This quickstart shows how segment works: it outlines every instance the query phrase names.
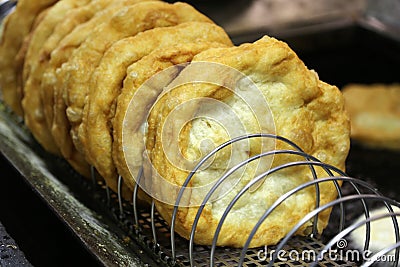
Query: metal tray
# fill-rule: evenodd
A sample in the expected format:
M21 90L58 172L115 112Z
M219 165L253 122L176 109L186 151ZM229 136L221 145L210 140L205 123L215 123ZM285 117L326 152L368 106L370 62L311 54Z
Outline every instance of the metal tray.
M126 203L118 202L118 196L105 189L101 180L89 181L76 174L63 160L47 154L33 139L19 119L2 107L0 111L0 149L2 153L22 175L29 184L99 261L106 266L154 266L167 265L190 266L186 251L188 242L178 239L177 262L171 261L171 247L158 245L169 239L169 230L165 222L154 213L150 212L151 206L138 211L139 217L135 218L130 206ZM392 33L368 20L348 19L347 20L331 21L315 25L303 25L295 29L250 33L246 35L231 36L235 42L251 41L266 33L284 40L293 48L309 67L317 70L322 80L341 86L351 82L371 83L376 82L399 82L398 73L392 68L400 63L400 47L399 42ZM400 160L400 152L372 150L353 143L347 163L348 175L366 180L394 199L400 199L397 165ZM238 251L224 248L220 248L218 256L218 266L231 266L236 264ZM299 239L295 238L287 244L303 249L322 248L322 239ZM196 265L208 265L209 247L195 247ZM353 263L341 262L337 263L327 262L320 266L354 266ZM286 266L303 266L306 262L285 262ZM256 250L246 256L250 260L258 254ZM142 229L135 228L135 220L141 221ZM328 231L336 227L334 217ZM151 237L157 231L158 243ZM257 261L253 261L247 266L257 266Z

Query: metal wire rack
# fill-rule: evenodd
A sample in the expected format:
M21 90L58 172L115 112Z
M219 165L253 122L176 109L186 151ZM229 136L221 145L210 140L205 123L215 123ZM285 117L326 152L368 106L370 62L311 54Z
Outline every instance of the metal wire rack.
M256 183L256 179L262 179L272 173L298 166L306 166L312 175L310 181L295 188L283 195L260 216L260 224L278 204L297 192L309 187L315 188L315 198L319 199L318 186L324 183L342 184L336 188L338 195L337 199L324 205L320 205L317 200L314 210L305 216L281 242L274 246L238 249L234 248L212 246L201 246L174 234L174 223L165 221L157 212L154 201L146 206L139 202L137 196L139 188L138 183L131 201L124 200L121 193L124 185L120 177L117 193L105 186L104 180L93 171L92 181L79 177L64 160L48 156L30 136L23 124L8 112L2 112L0 132L2 137L0 141L2 152L9 155L26 179L70 226L80 228L77 235L88 234L93 230L101 232L94 233L95 242L86 244L90 250L97 249L99 242L103 249L115 249L115 243L119 243L123 248L127 246L137 254L142 255L142 264L149 266L303 266L311 265L326 266L369 266L377 262L383 263L387 266L398 266L399 254L399 228L397 219L400 215L393 207L400 207L399 203L380 194L374 187L365 181L349 177L334 167L323 163L301 151L295 144L279 136L261 134L239 137L215 148L214 153L231 143L250 138L273 138L289 144L294 150L281 150L266 152L254 157L271 156L279 153L297 155L300 160L273 168L255 178L251 183ZM369 250L371 238L371 223L387 218L392 218L387 227L393 229L394 241L365 258L355 257ZM317 215L325 209L332 207L331 219L323 234L317 234L314 228L308 236L302 237L292 235L304 221L312 219L317 220ZM354 231L364 226L365 244L360 248L354 246L348 236ZM88 217L95 216L79 205L68 195L70 191L82 203L98 214L94 218L103 218L106 224L97 224L97 219L89 218L82 221L82 215ZM100 235L105 228L116 232L118 239L114 239L109 248L106 241L110 234ZM384 207L388 211L384 214L371 216L370 212L377 207ZM323 177L315 177L314 168L323 168L327 175ZM215 182L215 186L228 176L229 171ZM49 172L53 172L61 183L51 178ZM114 266L116 257L111 259L107 266ZM250 188L250 183L243 189L243 193ZM250 240L259 225L255 225ZM394 249L396 253L384 254ZM192 177L196 170L193 170L188 179ZM203 158L198 167L207 159ZM361 215L362 221L355 220ZM239 166L233 166L232 172ZM239 194L232 202L240 198ZM247 164L250 159L241 164ZM67 198L62 197L67 193Z
M265 134L256 134L236 138L218 147L205 157L193 170L187 178L176 200L172 222L165 222L157 212L154 201L148 206L138 204L137 194L142 173L138 176L137 185L133 193L132 201L127 201L123 199L121 194L123 185L122 178L119 178L117 194L105 186L105 181L92 170L92 184L88 186L86 181L82 177L81 185L87 186L87 190L95 190L94 200L101 203L112 216L116 223L130 239L134 240L142 249L139 253L148 254L161 265L172 266L303 266L307 265L316 266L368 266L380 262L385 265L398 266L400 250L400 238L398 222L399 212L395 212L393 207L400 207L400 203L382 195L371 185L361 180L350 177L333 166L328 165L305 153L295 144L283 137ZM224 175L218 179L199 207L198 214L192 228L191 237L188 241L175 235L175 218L178 207L185 188L196 172L210 157L228 145L248 138L273 138L290 145L293 150L278 150L266 152L255 156L234 167ZM233 205L255 184L271 174L287 168L292 168L298 166L308 166L312 175L313 179L306 183L294 188L283 195L271 206L267 209L254 227L243 249L239 249L216 246L220 230ZM200 246L194 244L193 239L199 217L205 204L221 183L241 166L259 158L271 156L279 154L286 154L302 156L303 160L290 163L276 167L256 177L240 191L238 195L231 201L224 214L215 233L214 243L210 246ZM315 187L316 208L308 214L275 246L255 248L248 248L250 241L261 224L278 205L294 194L309 187ZM371 238L371 223L390 217L392 223L387 226L393 228L395 240L392 244L373 253L366 258L354 257L357 253L352 244L343 244L354 230L365 227L365 235L363 248L359 251L369 251ZM320 205L319 185L323 183L334 183L337 191L338 198L330 203ZM331 220L323 234L319 235L316 228L319 213L332 207ZM293 236L297 229L306 221L314 218L314 226L309 236L303 237ZM15 4L17 1L0 1L0 22ZM370 216L370 212L377 207L385 207L388 211L383 215ZM326 177L316 177L315 167L322 167L326 173ZM382 260L386 254L394 250L395 252L386 257L386 263ZM359 221L354 220L360 215L365 217ZM334 252L333 256L326 252Z
M316 266L369 266L379 260L389 252L395 250L395 253L385 257L385 263L396 267L399 261L400 243L399 228L397 218L400 214L393 211L394 206L400 207L399 203L382 195L373 187L365 181L349 177L343 172L335 167L322 162L312 156L305 153L294 143L282 137L269 134L254 134L236 138L219 146L202 159L188 176L177 197L171 222L167 223L159 215L156 210L154 201L147 207L138 204L137 196L140 182L143 172L139 173L131 204L124 200L121 195L123 185L122 178L119 176L118 193L113 193L104 186L104 181L99 181L99 177L93 175L93 183L103 185L108 205L115 199L114 212L134 240L140 243L154 256L163 263L170 266L303 266L307 265ZM308 166L312 175L313 179L308 182L298 186L280 197L275 203L266 210L252 230L243 249L239 249L215 246L222 226L233 205L255 184L272 173L296 166ZM175 235L175 220L178 207L185 189L196 172L209 158L225 147L235 142L251 138L272 138L289 144L294 150L275 150L259 154L233 167L217 180L200 205L194 222L189 241ZM275 167L259 175L246 185L227 207L219 223L211 246L199 246L194 244L194 235L200 215L206 203L221 183L242 166L257 159L278 154L300 155L304 160L289 163ZM308 214L275 246L256 248L249 249L249 243L262 223L272 212L278 206L291 196L309 187L315 187L316 206L314 210ZM369 251L371 236L371 223L388 217L392 217L392 225L395 235L395 242L389 246L372 254L362 257L362 251ZM319 185L327 182L334 183L338 195L337 199L324 205L320 205ZM361 226L366 226L365 239L363 250L358 250L347 243L346 237L353 231ZM316 226L319 213L333 207L331 221L327 229L327 234L319 235ZM310 235L305 237L293 236L303 224L312 219L314 220L314 226ZM388 213L378 216L370 216L370 211L380 205L386 207ZM317 177L315 167L322 167L326 173L326 177ZM365 219L355 222L355 217L364 214Z

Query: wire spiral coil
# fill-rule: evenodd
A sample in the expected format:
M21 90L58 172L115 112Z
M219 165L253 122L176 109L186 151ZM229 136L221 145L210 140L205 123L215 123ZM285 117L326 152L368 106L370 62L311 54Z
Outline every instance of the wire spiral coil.
M227 260L229 265L246 266L257 266L262 263L266 266L272 266L285 260L280 258L279 252L299 248L290 243L298 239L293 237L297 230L306 222L313 220L313 225L311 233L303 242L320 242L319 246L314 246L314 257L307 259L306 263L315 266L322 261L334 264L334 260L327 258L325 254L352 232L365 225L365 237L363 247L363 251L369 251L371 238L371 223L386 218L391 218L395 238L395 242L389 246L369 255L368 259L357 259L356 264L364 264L361 266L369 266L380 259L389 252L395 250L394 257L390 258L393 266L397 266L399 262L400 232L397 218L400 214L394 211L393 207L400 207L398 202L384 196L375 188L365 181L349 177L342 171L335 167L324 163L302 151L297 145L283 137L269 134L254 134L235 138L217 147L202 159L190 173L181 188L176 200L171 222L164 224L161 228L168 227L169 233L164 230L159 233L160 224L156 209L154 199L149 208L149 217L145 223L141 218L141 209L138 205L137 197L140 181L143 177L143 169L140 170L133 195L131 210L127 213L133 215L133 227L138 234L143 230L143 224L150 223L149 232L151 236L150 241L153 252L164 258L164 262L169 265L184 266L226 266L216 259L227 252L227 248L218 248L216 244L222 227L232 207L250 188L269 175L284 169L300 166L308 167L312 175L313 179L292 189L277 199L273 205L266 209L253 228L242 249L228 249L234 252L234 260ZM205 197L200 205L193 223L189 240L177 240L175 233L175 224L176 216L183 193L193 176L209 158L225 147L235 142L251 138L273 138L290 145L294 150L277 150L261 153L250 158L233 167L217 180ZM209 260L204 260L199 264L197 255L199 248L194 243L194 237L200 216L207 202L222 183L233 173L243 166L254 160L279 154L284 154L301 156L304 160L291 162L273 168L259 175L252 180L231 200L219 222L212 245L208 247L200 246L201 254L208 255ZM295 194L310 187L315 187L315 208L299 221L296 225L274 248L269 255L268 260L261 257L249 260L248 254L260 254L260 248L254 249L249 249L250 242L260 226L273 211L276 207ZM325 210L336 208L336 213L332 215L331 221L335 221L336 230L329 229L331 236L326 241L317 231L318 214ZM333 183L337 191L338 198L324 205L320 205L320 193L319 186L323 183ZM348 212L345 206L357 201L364 219L357 222L347 220ZM118 190L118 203L120 216L124 217L127 209L123 204L122 195L122 177L119 177ZM375 216L370 215L371 210L378 204L384 206L387 210L386 214ZM322 167L327 177L317 177L315 167ZM185 241L189 243L186 252L182 252L181 244ZM353 258L346 263L354 267ZM342 265L346 259L340 259Z
M149 217L143 217L143 209L138 206L137 196L141 179L144 171L140 170L134 191L131 205L126 205L122 197L123 181L119 176L117 200L119 216L122 221L127 215L133 218L132 231L141 239L146 240L155 254L169 265L185 265L195 266L199 265L224 266L216 258L223 258L226 250L218 248L216 244L222 227L233 205L258 182L263 180L269 175L284 169L299 166L308 166L312 175L313 180L294 188L276 200L274 204L266 210L252 230L243 249L230 251L237 258L233 261L232 257L224 261L228 264L234 262L241 266L257 266L260 262L271 266L279 262L279 252L286 249L291 248L294 234L303 223L310 220L314 222L312 232L305 242L322 240L317 231L318 214L326 209L338 207L338 216L334 217L338 222L336 233L330 239L320 243L320 247L315 248L317 253L313 260L308 262L314 266L321 260L325 261L323 254L349 234L362 226L366 226L363 251L369 250L371 238L371 223L386 218L391 219L395 237L395 241L389 246L378 251L366 261L362 262L363 266L369 266L391 251L395 250L393 266L397 266L399 262L399 250L400 245L399 228L397 218L400 214L394 211L393 207L400 207L399 203L380 194L377 190L367 183L357 179L349 177L338 169L322 162L301 150L297 145L282 137L264 134L255 134L257 135L244 136L234 139L218 147L209 154L195 167L187 178L176 200L172 220L168 226L158 217L154 200L148 210ZM186 187L197 170L212 156L224 147L242 140L251 138L274 138L289 144L294 150L278 150L266 152L253 157L232 168L217 180L215 184L205 197L198 210L191 231L187 253L183 253L178 243L186 242L175 237L175 223L177 211L183 194ZM254 160L280 154L287 154L301 156L304 160L290 163L276 167L256 177L246 185L230 203L220 221L211 247L201 247L194 245L194 237L199 219L205 205L225 179L241 167ZM274 248L275 253L271 253L269 260L259 259L250 262L248 255L250 242L259 227L274 210L278 206L293 195L309 187L315 187L315 209L305 216ZM333 182L337 191L338 199L329 203L320 206L320 197L319 184ZM347 219L346 203L359 202L364 219L354 223ZM387 210L386 214L370 217L371 206L370 202L378 203L384 206ZM2 1L0 5L0 21L5 14L3 10L9 11L10 5L15 5L15 1ZM325 171L327 177L317 177L314 167L322 167ZM103 187L106 192L107 200L107 205L111 205L112 200L112 193L108 187ZM352 193L347 195L338 182L350 185ZM209 259L199 263L195 260L199 251ZM97 185L98 179L93 169L92 173L93 183ZM144 232L148 222L150 226L150 235ZM164 227L169 227L169 232L161 231ZM165 242L165 237L169 237L169 242ZM258 248L252 252L259 252Z

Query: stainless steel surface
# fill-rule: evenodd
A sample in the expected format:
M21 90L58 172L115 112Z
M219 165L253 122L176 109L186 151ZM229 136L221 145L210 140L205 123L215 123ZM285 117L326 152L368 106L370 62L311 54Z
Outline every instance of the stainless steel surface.
M150 208L137 208L138 213L134 217L132 205L125 203L118 203L118 197L114 195L107 197L107 192L102 186L101 180L96 185L76 175L66 164L63 160L52 157L43 151L17 119L3 109L0 112L0 150L21 173L25 179L50 207L80 239L91 252L106 266L157 266L174 264L178 266L190 266L190 254L195 255L197 266L206 266L210 264L209 257L210 249L204 246L195 246L195 250L190 253L187 249L187 241L177 237L177 244L173 249L169 242L169 226ZM214 263L220 266L231 266L239 261L240 249L217 248L213 256ZM309 249L311 245L314 250L323 246L321 242L313 238L301 239L295 238L284 244L286 249L292 248L298 251ZM246 262L259 262L256 257L261 248L250 250L246 253ZM293 260L290 266L299 266L298 261ZM350 262L346 265L342 261L341 266L353 266ZM137 217L139 224L135 225L134 218ZM124 212L120 214L120 204ZM111 203L107 203L107 198L111 199Z
M139 255L139 249L132 243L122 241L124 235L120 229L109 220L105 220L103 215L84 205L81 200L76 199L79 189L75 191L69 186L60 181L61 176L68 176L70 180L76 178L71 171L68 171L68 166L57 160L53 157L44 153L24 127L19 123L17 118L6 112L2 105L0 113L0 150L5 157L12 163L30 185L59 217L63 220L68 228L72 230L85 246L98 258L100 262L106 266L144 266L143 256L146 261L151 262L151 260L144 255ZM54 164L56 174L51 172L51 164ZM85 193L91 194L87 187ZM84 190L84 184L80 184ZM79 187L75 184L75 188Z
M314 186L324 182L343 181L348 186L337 187L340 198L323 206L317 205L316 209L305 216L278 245L267 248L248 249L248 242L243 250L212 246L193 246L193 242L177 237L170 239L174 235L165 221L159 217L153 207L140 206L134 207L115 194L107 195L110 191L105 190L103 181L95 179L95 183L78 176L61 160L50 156L39 147L15 117L3 109L0 112L0 150L16 167L31 186L46 202L49 206L81 240L85 245L100 261L105 266L158 266L162 265L187 266L262 266L269 265L302 266L316 262L321 266L358 266L359 262L353 259L339 258L338 254L333 258L324 252L343 239L346 233L360 225L353 225L347 214L354 216L365 213L365 224L380 218L368 218L367 213L373 205L386 205L389 211L386 216L400 216L400 214L390 214L390 205L400 206L399 202L380 196L374 187L363 181L340 176L345 174L333 167L319 162L299 151L276 151L271 153L298 153L308 159L272 169L268 173L295 166L302 165L313 167L323 166L330 177L325 179L315 179L290 191L279 199L260 219L260 224L276 206L283 202L293 194L307 187ZM329 207L337 208L332 218L334 227L328 232L330 236L326 239L314 233L307 237L296 237L292 236L303 223L312 219L320 212ZM274 253L278 251L284 251L298 255L315 255L305 258L291 257ZM256 230L257 224L248 240L250 241ZM394 224L399 239L398 225ZM264 135L256 135L252 138L260 138ZM352 202L357 202L357 210ZM271 135L266 138L276 138ZM368 243L364 249L368 250ZM336 172L339 176L333 177ZM373 199L373 203L367 201Z

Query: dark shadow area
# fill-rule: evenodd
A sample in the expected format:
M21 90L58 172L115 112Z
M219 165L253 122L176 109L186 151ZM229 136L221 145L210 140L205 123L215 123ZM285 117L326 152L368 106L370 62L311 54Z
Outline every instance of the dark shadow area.
M13 238L28 260L34 266L101 266L93 256L83 247L81 243L56 215L48 207L1 154L0 155L0 169L1 173L0 186L0 220L6 229L9 235Z

